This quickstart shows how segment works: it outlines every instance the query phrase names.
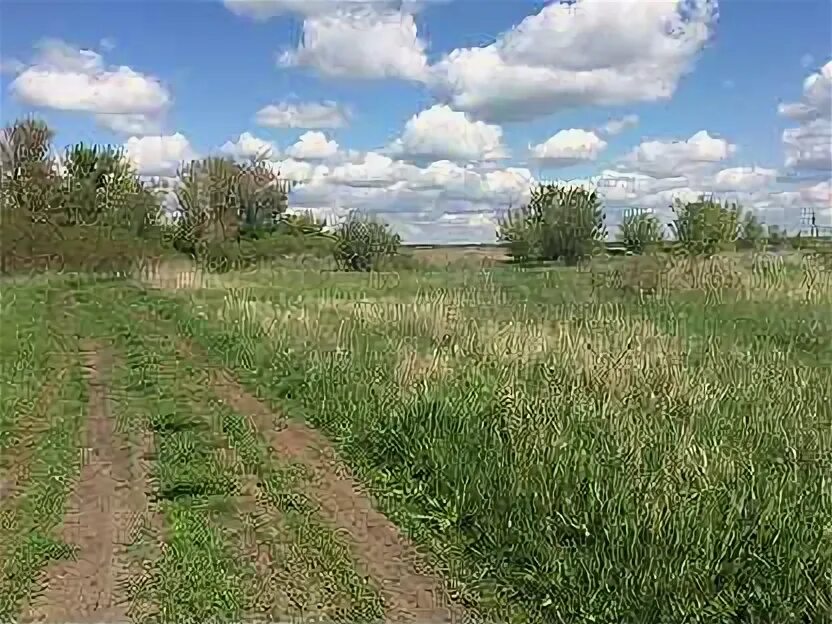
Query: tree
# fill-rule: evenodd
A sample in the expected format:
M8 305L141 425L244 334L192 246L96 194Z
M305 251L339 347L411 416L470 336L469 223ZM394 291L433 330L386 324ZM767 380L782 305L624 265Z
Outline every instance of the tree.
M3 208L22 214L25 218L34 221L48 221L60 196L60 182L55 159L52 154L52 140L55 135L44 121L33 118L20 119L5 127L0 138L0 189Z
M241 221L241 233L255 233L260 229L271 230L288 207L288 195L291 185L287 180L281 180L279 172L274 171L269 163L263 156L259 156L246 163L238 165L239 169L239 176L237 182L237 194Z
M347 219L336 228L335 235L336 244L334 251L334 257L339 268L351 271L371 271L379 268L382 261L397 255L401 241L400 236L392 231L387 224L368 216L353 212L348 215Z
M753 212L750 211L745 213L742 223L740 240L743 247L748 248L757 248L765 242L765 228L763 224Z
M568 265L574 265L597 250L606 235L601 201L596 191L578 187L553 184L541 184L532 188L529 203L514 210L510 209L498 226L498 240L507 243L509 254L515 259L521 261L533 259L544 260L561 260Z
M776 249L780 249L784 247L786 243L786 233L782 228L776 225L769 225L767 229L767 236L769 244Z
M629 251L635 254L642 254L649 248L661 242L663 238L662 226L659 221L654 215L647 213L627 214L622 221L619 239Z
M111 146L86 145L82 142L67 148L64 159L64 187L63 205L66 224L82 224L117 225L128 220L127 213L133 200L132 196L142 191L136 173L122 151Z
M227 158L210 157L205 159L193 161L180 169L175 192L179 210L179 216L174 237L175 248L194 254L207 243L221 243L232 240L239 241L241 237L256 238L259 230L269 228L288 207L287 185L271 167L269 163L261 158L256 158L246 163L237 163Z
M697 201L683 202L677 199L672 208L676 216L670 225L681 249L688 255L697 255L710 256L735 246L740 234L740 222L741 208L738 204L720 203L702 195Z

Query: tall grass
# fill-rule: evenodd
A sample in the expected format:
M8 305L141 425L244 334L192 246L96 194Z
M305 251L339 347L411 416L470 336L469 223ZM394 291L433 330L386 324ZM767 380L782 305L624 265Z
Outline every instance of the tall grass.
M832 373L823 364L832 352L830 320L823 321L822 301L786 296L799 288L790 274L763 309L754 289L720 284L717 297L707 297L706 288L687 287L648 299L608 289L596 300L586 295L590 284L565 277L559 294L543 288L541 273L495 272L448 276L444 290L429 278L404 274L398 287L357 306L347 292L331 301L322 296L292 302L292 293L310 292L296 282L261 282L257 290L228 292L224 301L210 293L156 303L262 394L327 432L377 495L384 509L449 566L462 592L488 613L520 622L820 622L832 618L832 490L828 487L832 466ZM345 289L336 277L315 280L319 291ZM755 310L756 334L744 315Z

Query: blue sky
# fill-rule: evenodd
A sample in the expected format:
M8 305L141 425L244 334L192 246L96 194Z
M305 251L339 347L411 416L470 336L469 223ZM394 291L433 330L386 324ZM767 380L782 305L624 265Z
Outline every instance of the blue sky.
M1 110L3 123L33 112L43 117L56 129L58 147L78 141L122 144L144 174L170 177L180 160L219 151L241 157L270 144L275 168L303 183L293 196L294 205L333 217L355 208L380 213L410 241L476 241L493 239L494 218L509 202L523 201L534 178L577 180L615 179L615 188L606 192L612 223L626 207L645 207L666 218L671 199L709 191L740 201L768 221L798 228L802 209L810 207L832 225L830 115L832 70L832 6L827 0L606 0L578 0L571 9L552 2L445 0L250 0L153 2L3 1L0 16ZM255 115L269 105L281 109L280 122ZM309 119L313 104L328 120Z

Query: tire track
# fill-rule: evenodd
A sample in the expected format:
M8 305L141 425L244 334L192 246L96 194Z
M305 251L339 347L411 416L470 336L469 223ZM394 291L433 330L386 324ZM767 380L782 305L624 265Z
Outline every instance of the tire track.
M282 420L283 429L275 430L276 417L268 407L248 392L226 371L216 371L213 387L219 397L235 411L253 416L260 431L282 459L299 461L310 469L314 477L308 496L319 504L322 517L345 537L357 561L375 582L385 603L385 623L428 621L437 623L463 621L463 608L451 603L442 578L425 571L426 566L414 547L390 520L377 510L359 484L338 460L332 447L320 433L300 423Z
M35 594L22 618L22 622L73 622L91 621L128 622L127 593L125 589L131 566L126 550L132 532L146 509L144 476L123 437L115 433L108 389L111 360L108 352L99 350L97 345L89 344L81 354L84 360L84 372L89 384L89 398L80 475L72 490L62 530L62 539L77 548L75 560L50 565L41 576L43 591Z

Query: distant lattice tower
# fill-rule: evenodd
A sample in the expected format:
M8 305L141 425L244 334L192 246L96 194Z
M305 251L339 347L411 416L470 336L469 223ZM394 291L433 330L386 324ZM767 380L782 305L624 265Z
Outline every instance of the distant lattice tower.
M819 235L817 223L817 216L814 208L804 207L801 211L801 226L800 233L802 237L805 233L812 237L818 237Z

